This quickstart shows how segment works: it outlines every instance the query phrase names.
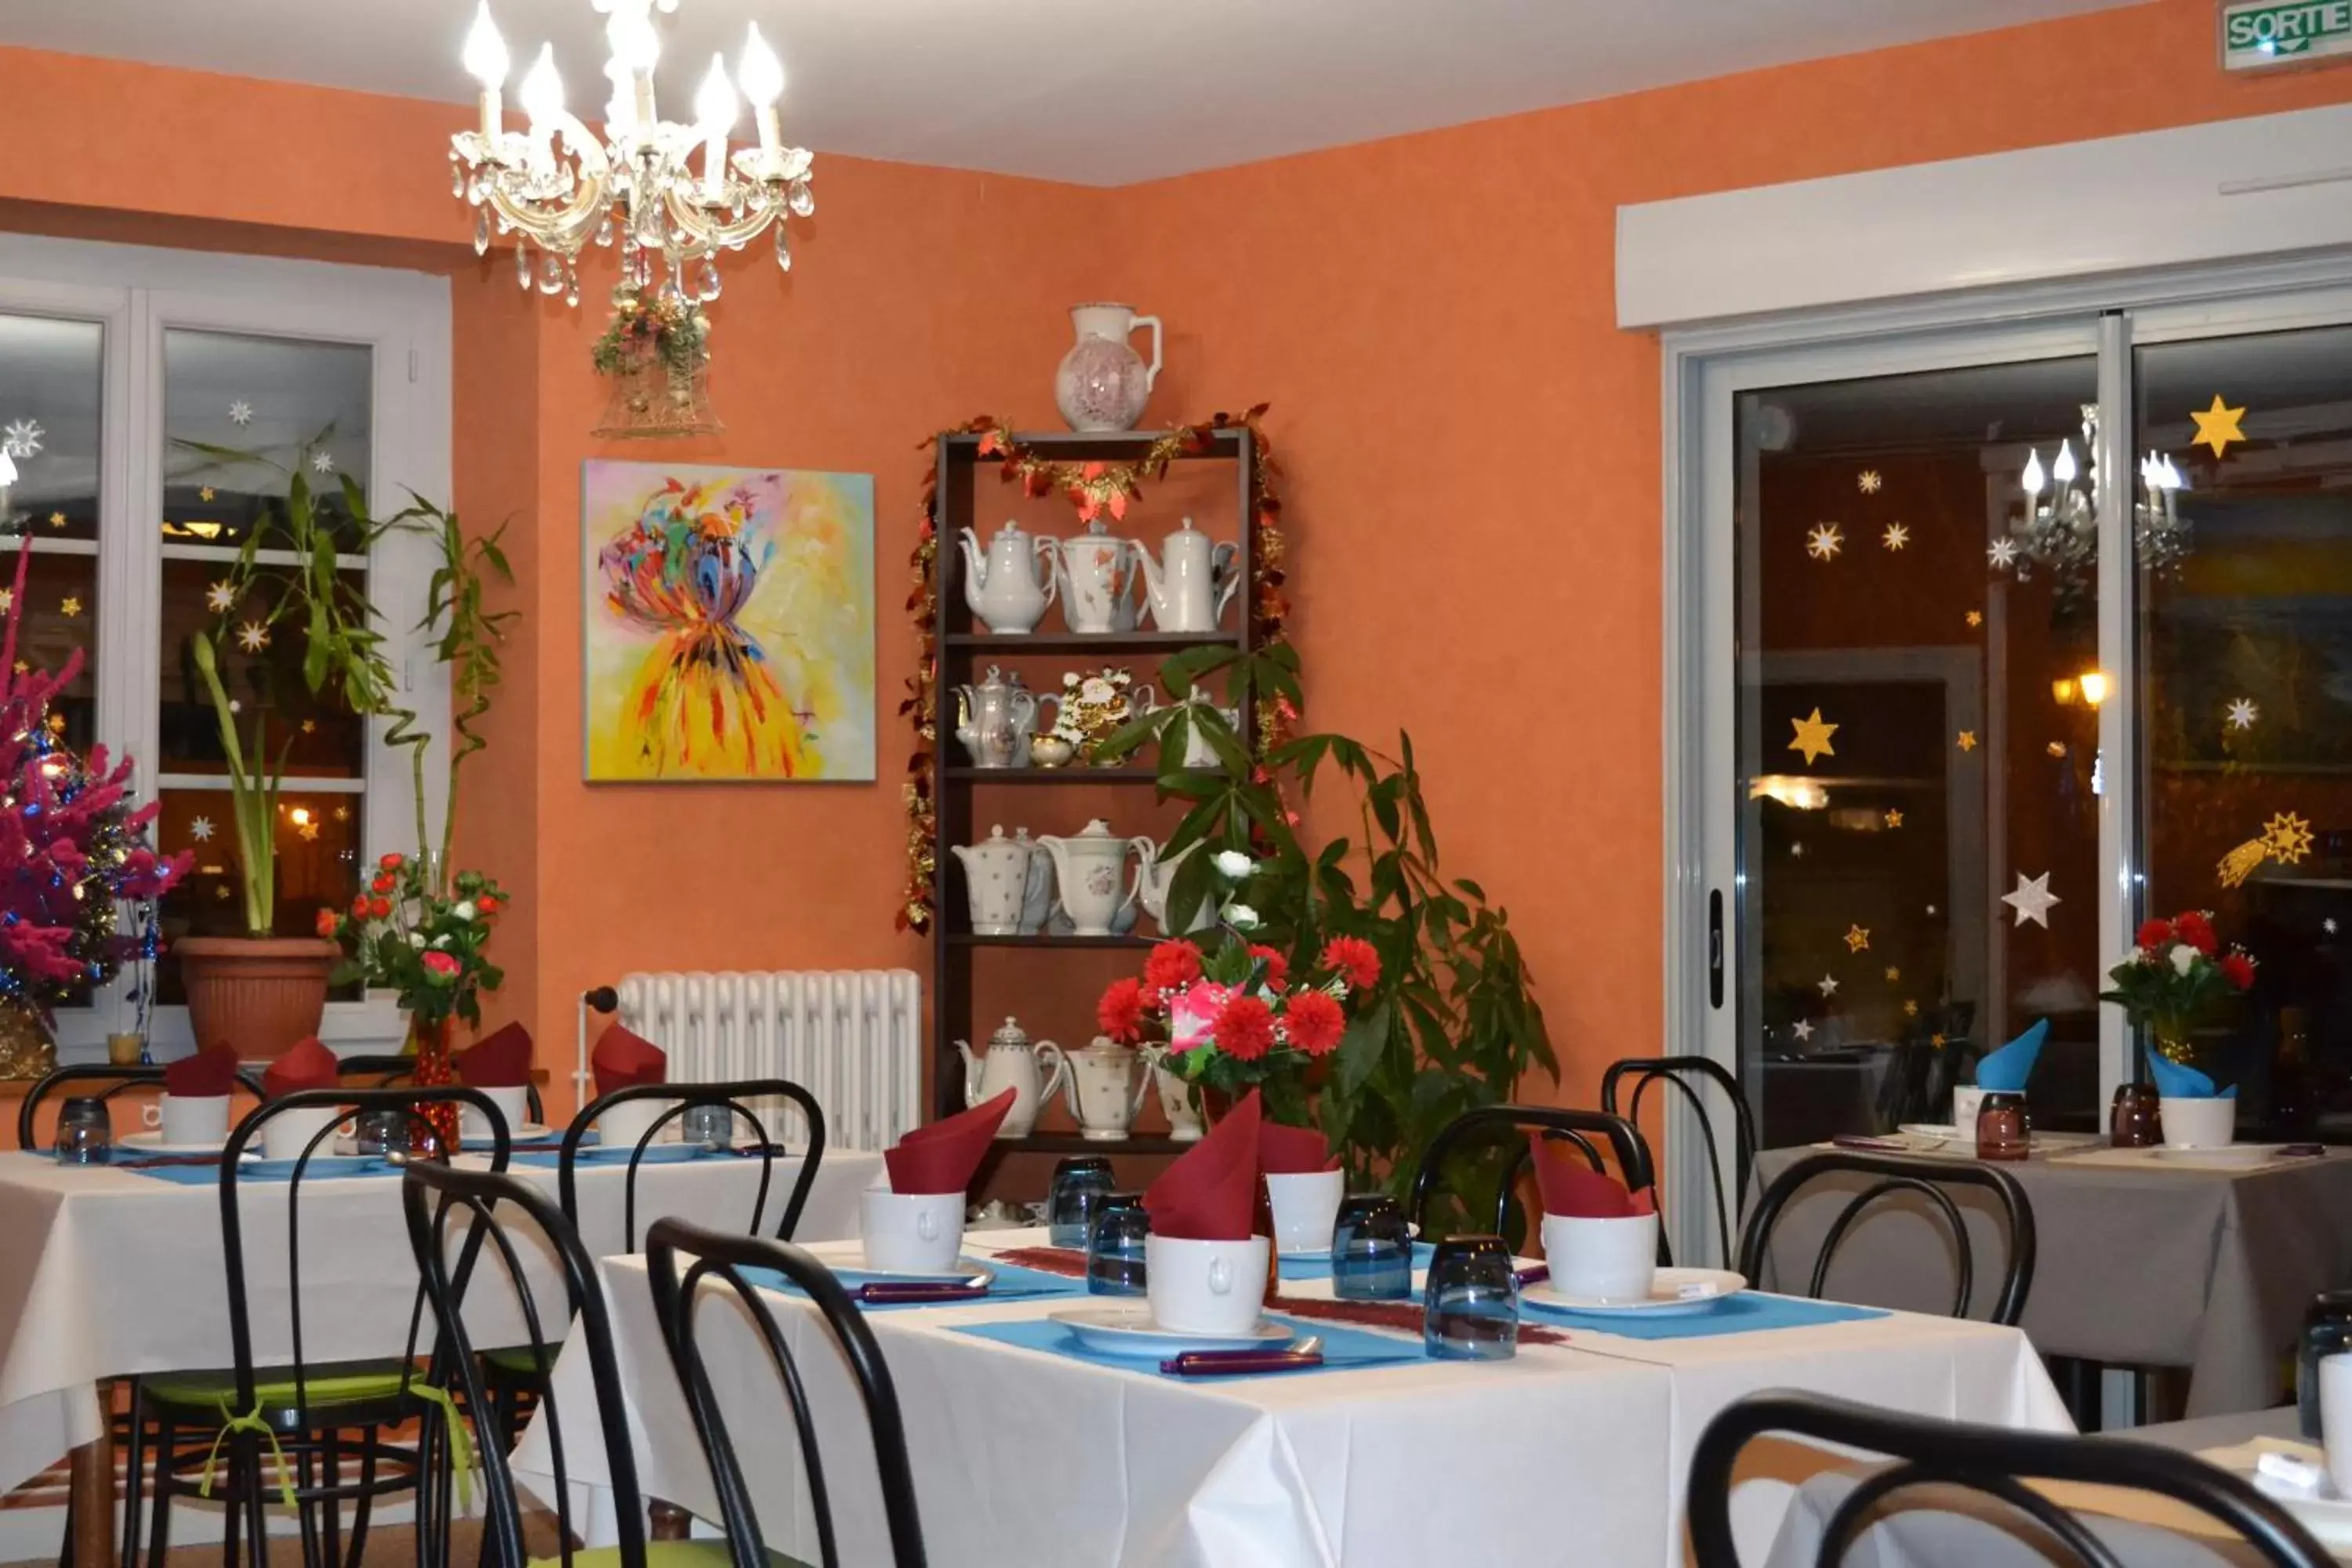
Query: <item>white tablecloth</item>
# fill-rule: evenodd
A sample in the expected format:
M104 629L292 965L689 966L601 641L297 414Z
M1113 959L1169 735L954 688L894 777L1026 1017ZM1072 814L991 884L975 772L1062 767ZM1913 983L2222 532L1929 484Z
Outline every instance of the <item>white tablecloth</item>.
M100 1433L95 1385L100 1379L142 1373L227 1367L232 1362L217 1187L174 1183L121 1167L59 1167L45 1155L0 1152L0 1491L13 1488ZM304 1355L310 1361L396 1354L406 1342L417 1280L395 1177L304 1181L300 1204ZM641 1167L636 1195L639 1237L653 1215L674 1213L731 1227L749 1223L761 1162L751 1159L708 1159ZM243 1197L248 1298L261 1361L289 1357L285 1182L253 1182ZM855 1235L859 1192L876 1178L879 1155L828 1149L798 1228L806 1240ZM593 1257L623 1246L623 1169L583 1166L579 1184L584 1244ZM487 1281L478 1300L495 1315L468 1326L476 1334L525 1338L503 1279ZM797 1160L777 1160L766 1212L772 1226L799 1172ZM518 1251L545 1269L538 1287L559 1291L553 1260L518 1227ZM517 1165L514 1173L555 1197L556 1170Z
M2023 1336L2014 1330L1908 1315L1714 1338L1645 1342L1578 1331L1567 1346L1526 1346L1507 1363L1423 1363L1200 1384L1089 1364L950 1331L956 1324L1042 1315L1074 1303L1062 1298L874 1312L868 1319L888 1361L904 1411L929 1561L947 1565L1199 1564L1223 1568L1497 1563L1675 1563L1682 1555L1681 1499L1692 1448L1708 1418L1732 1398L1766 1387L1812 1388L1923 1413L2058 1430L2071 1429L2063 1407ZM716 1500L653 1315L642 1259L603 1262L643 1490L715 1521ZM747 1325L706 1304L703 1342L772 1549L814 1557L800 1470L780 1390ZM851 1383L806 1303L779 1295L828 1450L825 1466L846 1562L886 1560L879 1499ZM609 1509L593 1493L607 1479L584 1358L569 1346L555 1373L568 1477L593 1539L609 1540ZM545 1498L553 1494L550 1444L535 1426L515 1453L517 1473ZM972 1250L1040 1244L1040 1231L974 1237ZM1289 1280L1286 1293L1328 1294L1328 1285ZM1778 1511L1757 1526L1759 1555L1778 1523ZM855 1246L833 1246L818 1256L855 1263Z

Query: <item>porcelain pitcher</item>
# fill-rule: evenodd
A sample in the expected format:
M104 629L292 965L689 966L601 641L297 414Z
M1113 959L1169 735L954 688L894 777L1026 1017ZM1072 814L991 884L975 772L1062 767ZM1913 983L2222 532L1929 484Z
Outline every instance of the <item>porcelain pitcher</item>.
M1003 635L1027 634L1037 626L1053 597L1055 584L1053 563L1057 542L1050 535L1030 536L1010 519L1001 526L983 552L978 535L971 526L961 530L960 542L964 565L964 597L969 609L992 632Z
M1195 844L1165 859L1155 856L1144 863L1139 872L1139 900L1164 935L1172 936L1204 931L1215 923L1216 903L1213 896L1202 898L1185 933L1171 931L1168 919L1169 900L1175 875L1184 860L1199 847Z
M1136 1050L1098 1035L1087 1048L1064 1052L1068 1069L1065 1080L1066 1099L1084 1139L1107 1141L1125 1139L1150 1088L1140 1056Z
M1146 597L1156 627L1166 632L1197 633L1214 631L1240 585L1239 548L1235 543L1213 542L1197 530L1188 515L1178 529L1164 537L1160 560L1139 549L1138 559L1146 581Z
M1072 922L1074 935L1106 936L1113 934L1115 921L1135 904L1142 868L1156 857L1157 846L1150 837L1117 836L1102 819L1093 819L1077 834L1066 837L1041 835L1037 840L1053 858L1061 905ZM1132 851L1140 860L1134 875L1128 874L1125 861Z
M1072 429L1078 431L1124 431L1136 426L1162 363L1161 323L1156 316L1141 316L1123 304L1097 303L1072 308L1075 342L1058 365L1055 379L1056 405ZM1136 328L1148 326L1151 331L1152 351L1148 366L1128 342Z
M1132 628L1136 621L1132 595L1141 585L1141 574L1132 562L1141 552L1134 542L1112 537L1100 519L1089 522L1086 532L1062 541L1055 563L1056 586L1066 622L1073 634L1101 635Z
M992 826L988 839L975 844L950 846L964 868L972 932L982 935L1010 935L1019 933L1037 847L1024 835L1007 839L1001 826Z
M1042 1103L1050 1099L1062 1084L1068 1064L1060 1047L1050 1041L1033 1042L1010 1016L990 1039L984 1053L977 1057L964 1039L954 1041L966 1070L965 1097L968 1108L987 1102L1009 1088L1014 1090L1014 1102L994 1135L1000 1139L1023 1137L1033 1130ZM1040 1083L1039 1058L1051 1058L1052 1073Z
M952 689L957 703L956 740L965 747L974 766L982 768L1004 768L1028 765L1031 735L1037 714L1037 697L1026 688L1017 671L1007 678L992 664L976 684L958 684Z

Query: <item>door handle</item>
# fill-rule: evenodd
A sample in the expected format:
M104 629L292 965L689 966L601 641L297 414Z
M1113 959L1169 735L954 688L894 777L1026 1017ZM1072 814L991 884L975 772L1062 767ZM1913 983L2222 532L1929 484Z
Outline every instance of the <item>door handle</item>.
M1709 997L1710 1006L1719 1010L1724 1005L1725 973L1723 894L1720 889L1711 890L1709 896L1708 939Z

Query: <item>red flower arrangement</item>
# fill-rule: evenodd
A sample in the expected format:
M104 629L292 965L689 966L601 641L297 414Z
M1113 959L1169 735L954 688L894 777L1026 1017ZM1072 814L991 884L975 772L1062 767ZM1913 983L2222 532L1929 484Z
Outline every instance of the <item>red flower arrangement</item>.
M2191 1032L2199 1021L2234 995L2251 988L2256 974L2256 961L2242 947L2232 943L2224 953L2210 914L2190 910L2168 920L2151 919L2140 924L2132 951L2108 972L2113 989L2101 994L2101 999L2124 1007L2133 1025L2150 1033L2152 1047L2172 1061L2186 1060Z

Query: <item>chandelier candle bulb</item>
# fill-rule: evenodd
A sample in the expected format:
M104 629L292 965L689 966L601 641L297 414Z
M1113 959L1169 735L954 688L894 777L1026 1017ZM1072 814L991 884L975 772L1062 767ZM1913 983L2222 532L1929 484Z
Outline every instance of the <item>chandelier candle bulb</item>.
M2076 477L2078 471L2075 458L2071 449L2071 442L2062 440L2061 450L2053 463L2051 476L2055 484L2061 487L2070 485ZM2033 488L2038 494L2039 486Z
M781 133L776 107L784 89L784 73L781 61L753 23L750 25L737 79L744 98L753 105L761 153L774 153L781 146Z
M481 133L485 141L495 145L502 131L501 90L510 65L507 47L493 20L487 1L483 0L465 43L461 58L462 67L481 84L480 102Z
M2038 449L2030 449L2029 460L2021 476L2021 486L2029 497L2038 498L2045 485L2045 475L2038 455Z
M714 51L710 68L698 93L695 105L697 120L704 132L703 200L710 205L723 205L725 197L727 136L739 112L739 104L721 56Z

